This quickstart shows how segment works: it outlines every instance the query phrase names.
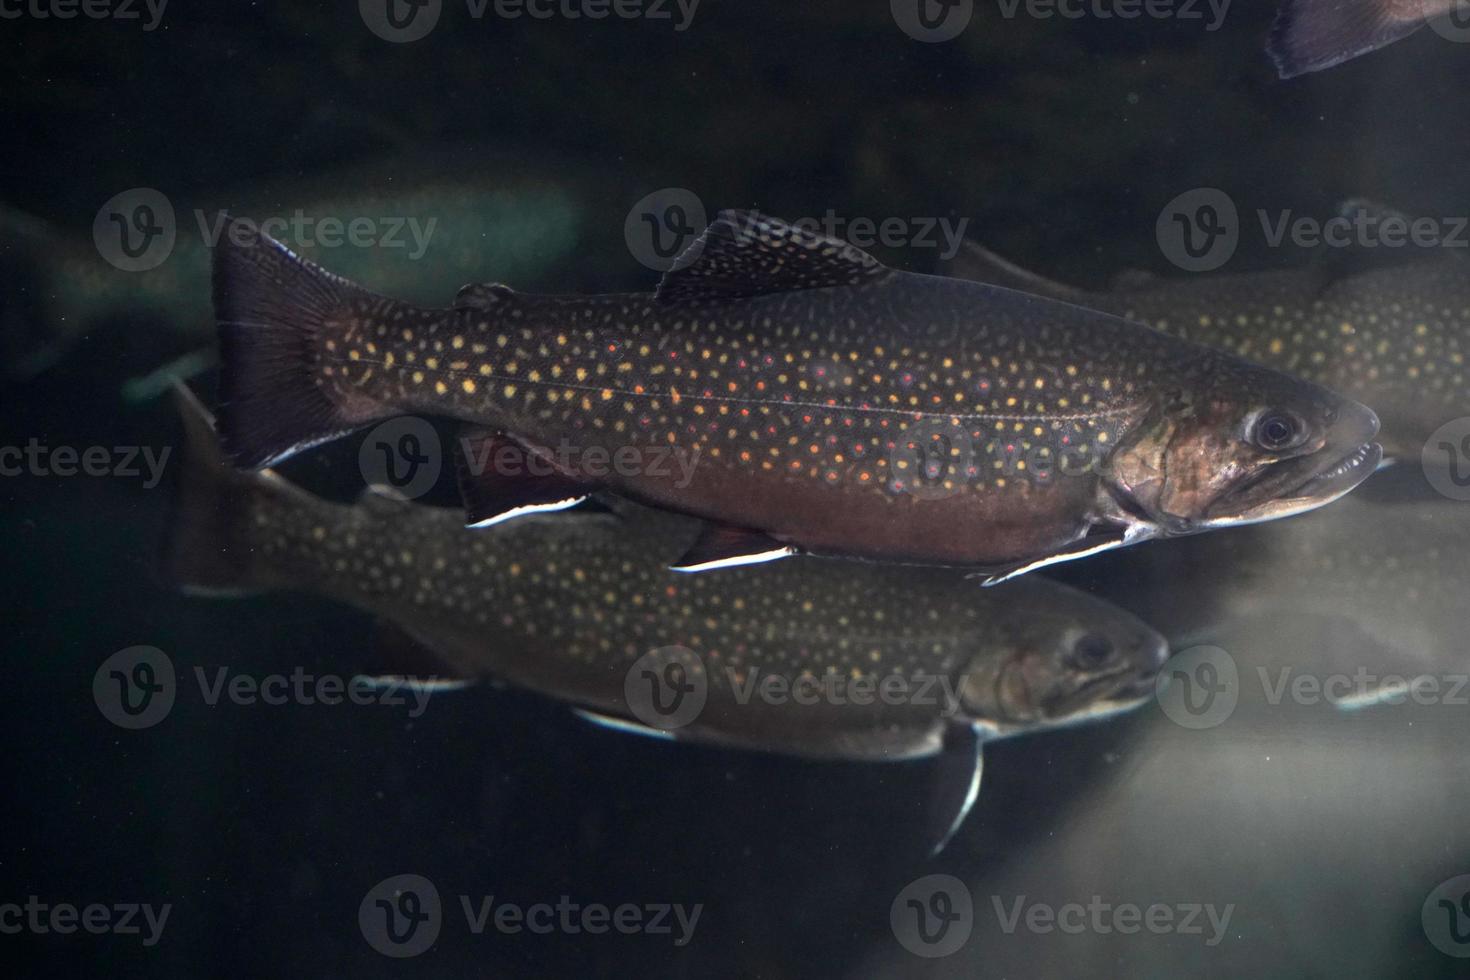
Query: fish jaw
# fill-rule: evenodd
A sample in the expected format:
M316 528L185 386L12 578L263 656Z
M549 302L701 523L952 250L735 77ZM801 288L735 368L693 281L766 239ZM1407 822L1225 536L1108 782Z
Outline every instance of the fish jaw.
M1200 529L1247 525L1285 518L1310 511L1334 502L1354 489L1375 472L1383 458L1383 449L1378 443L1369 442L1360 445L1344 457L1309 477L1290 494L1266 501L1236 513L1208 518L1199 525Z

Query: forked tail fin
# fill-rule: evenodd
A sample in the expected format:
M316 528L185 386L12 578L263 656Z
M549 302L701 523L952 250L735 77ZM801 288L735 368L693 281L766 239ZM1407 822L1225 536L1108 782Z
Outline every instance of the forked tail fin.
M245 223L234 220L227 225L214 252L213 299L220 340L222 400L219 431L225 453L240 467L263 468L296 452L337 437L391 412L357 398L350 409L336 402L321 382L318 362L324 346L323 332L331 330L334 318L347 314L361 301L382 299L292 253L287 247Z

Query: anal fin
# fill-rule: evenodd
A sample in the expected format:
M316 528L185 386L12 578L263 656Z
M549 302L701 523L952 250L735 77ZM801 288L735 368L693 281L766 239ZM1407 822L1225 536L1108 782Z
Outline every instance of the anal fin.
M503 433L486 429L471 428L461 431L456 450L458 484L466 512L466 525L472 527L488 527L517 517L567 509L587 499L595 488L584 482L557 469L554 464Z
M699 537L683 556L670 566L671 570L683 572L696 572L765 562L787 557L796 554L796 548L783 544L761 531L724 525L712 524L705 526Z

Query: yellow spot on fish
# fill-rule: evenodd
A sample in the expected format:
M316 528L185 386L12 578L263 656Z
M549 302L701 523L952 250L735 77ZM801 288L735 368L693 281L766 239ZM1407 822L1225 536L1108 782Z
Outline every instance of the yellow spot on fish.
M473 394L476 392L477 388L475 381L467 378L462 381L462 388L466 394Z

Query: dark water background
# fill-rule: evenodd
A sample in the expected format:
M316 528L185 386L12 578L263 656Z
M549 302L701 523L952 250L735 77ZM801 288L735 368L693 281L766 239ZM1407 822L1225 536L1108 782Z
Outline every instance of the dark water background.
M993 746L979 806L949 850L930 860L921 817L936 774L927 766L819 764L658 743L596 730L532 696L483 688L437 702L419 720L379 707L210 707L186 698L155 728L124 732L98 714L91 680L103 658L135 643L163 648L181 668L352 673L377 642L367 617L305 595L215 602L178 596L155 577L172 480L3 478L6 833L0 848L0 901L172 903L171 917L156 947L125 936L0 935L9 976L1181 976L1459 976L1464 969L1425 940L1419 906L1437 883L1470 870L1468 708L1248 713L1209 733L1170 726L1155 704L1118 721ZM685 32L664 21L472 20L453 2L429 38L393 45L372 34L354 3L174 3L155 32L121 20L0 19L0 199L88 248L93 215L114 194L147 185L176 200L228 207L243 186L266 185L284 207L341 169L389 159L492 161L497 173L582 173L586 239L536 285L565 290L655 283L624 247L620 231L632 203L659 187L689 187L710 207L756 207L773 214L968 218L970 235L1059 278L1096 286L1127 266L1170 272L1153 229L1163 204L1193 186L1221 187L1246 209L1330 215L1339 200L1363 194L1415 214L1460 215L1470 202L1469 48L1425 32L1382 53L1294 83L1279 83L1260 51L1271 5L1241 3L1212 34L1197 22L1003 19L989 2L957 41L922 45L902 33L883 0L811 4L706 0ZM179 426L166 402L123 405L118 386L195 345L154 314L120 310L89 323L75 352L33 381L4 387L0 444L178 446ZM670 936L470 935L456 911L460 893L518 902L703 903L695 940L679 949ZM990 896L1050 902L1235 903L1227 937L1002 932ZM396 873L420 873L438 884L451 918L433 951L402 962L375 953L357 928L358 903L373 884ZM962 878L976 899L975 934L958 954L924 961L900 946L889 925L890 902L909 881L936 871ZM1318 622L1235 628L1232 650L1288 649L1307 663L1336 635ZM291 464L294 477L346 496L356 475L351 443ZM1097 562L1066 576L1122 598L1145 578L1135 564ZM1254 236L1244 239L1233 270L1298 262ZM919 272L935 268L933 249L876 249L884 260ZM1184 592L1132 599L1139 606L1204 602ZM367 190L389 194L417 179L408 169ZM7 265L6 298L35 283ZM1456 618L1426 628L1463 632Z

